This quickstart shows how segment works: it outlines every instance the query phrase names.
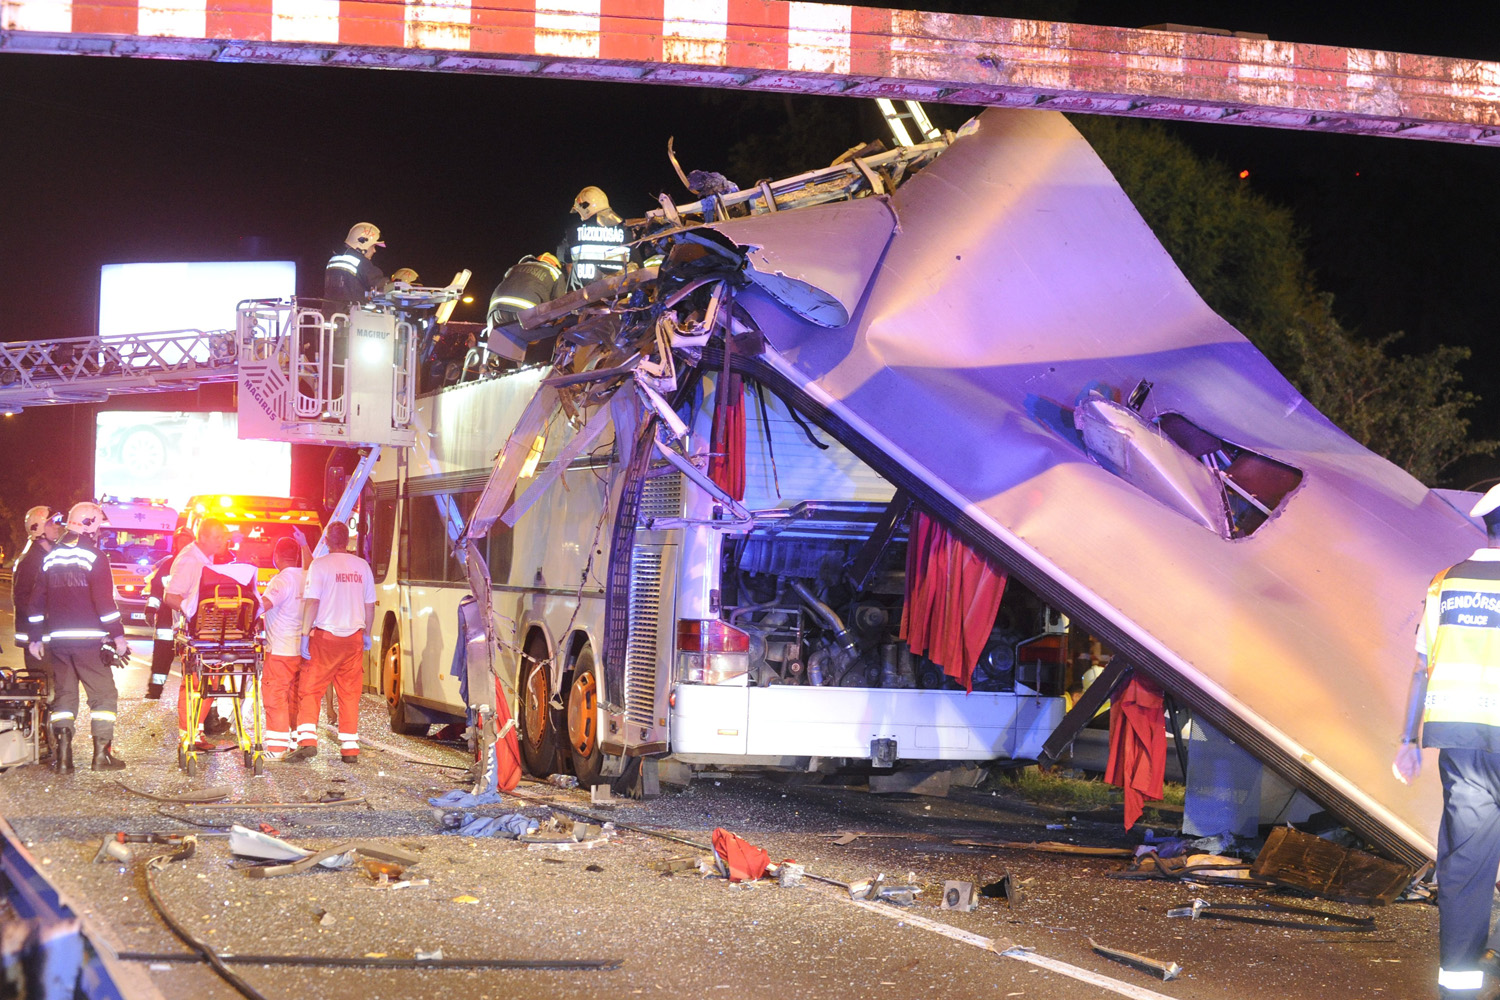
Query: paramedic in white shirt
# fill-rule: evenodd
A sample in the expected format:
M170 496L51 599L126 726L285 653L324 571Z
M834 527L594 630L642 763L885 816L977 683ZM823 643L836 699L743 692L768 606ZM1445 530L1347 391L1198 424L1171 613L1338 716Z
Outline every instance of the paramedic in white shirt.
M370 648L376 596L373 573L367 561L347 551L350 533L346 524L335 520L324 530L330 553L313 561L307 572L303 618L303 651L309 662L303 667L297 689L296 734L298 747L285 758L293 761L310 759L317 753L317 723L320 703L330 683L335 687L338 716L337 727L341 760L351 765L359 760L358 713L363 681L363 652Z
M297 538L285 537L278 540L273 551L273 561L279 573L267 584L262 600L268 651L263 665L262 692L266 723L264 734L265 755L272 760L282 760L292 748L292 714L295 709L299 678L306 663L300 653L302 632L303 594L306 572L302 567L310 554Z
M209 566L228 549L230 538L226 526L215 518L204 518L196 529L196 540L183 548L171 562L162 602L189 621L196 611L203 568ZM177 702L180 744L185 739L187 727L186 710L186 676L180 679ZM199 722L207 733L209 715L215 703L214 698L203 698ZM212 727L215 733L227 732L231 725L226 718L217 717ZM200 738L198 749L207 750L216 746L210 741Z

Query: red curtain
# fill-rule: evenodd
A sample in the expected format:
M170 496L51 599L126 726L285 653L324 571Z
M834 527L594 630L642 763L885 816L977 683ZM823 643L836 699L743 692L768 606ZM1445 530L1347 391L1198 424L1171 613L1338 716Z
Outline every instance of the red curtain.
M906 569L906 597L900 633L915 654L925 655L968 691L972 691L972 674L994 625L1007 579L1005 574L922 511L913 511L910 522Z
M715 394L715 409L711 435L708 477L736 501L743 500L745 492L745 452L746 448L745 395L742 379L736 373L720 378L719 389Z
M1122 788L1124 793L1124 825L1127 830L1139 819L1146 799L1162 800L1166 757L1166 737L1163 693L1151 680L1135 675L1112 703L1110 724L1110 753L1105 775L1106 781Z

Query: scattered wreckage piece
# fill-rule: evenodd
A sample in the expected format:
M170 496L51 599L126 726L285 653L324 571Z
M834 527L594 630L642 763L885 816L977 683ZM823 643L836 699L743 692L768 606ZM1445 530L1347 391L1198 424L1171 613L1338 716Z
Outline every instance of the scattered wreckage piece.
M175 804L189 804L216 803L232 794L232 789L226 786L214 787L196 791L188 791L166 795L161 795L138 789L121 782L115 782L128 793L154 801Z
M1178 963L1162 961L1132 952L1110 948L1099 944L1091 936L1088 940L1092 949L1102 956L1156 976L1165 981L1170 981L1181 973L1182 968Z
M964 846L1034 851L1036 852L1105 857L1133 857L1134 853L1130 848L1099 847L1048 841L1040 842L995 842L966 839L959 839L951 842L956 845Z
M978 902L973 883L964 881L952 880L946 880L943 886L943 896L940 905L940 909L967 912L977 909Z
M1250 869L1251 876L1277 885L1296 889L1338 902L1378 905L1390 904L1406 890L1418 873L1414 868L1385 860L1369 853L1339 846L1321 838L1287 827L1278 827L1272 831Z
M1261 888L1272 888L1276 884L1267 880L1255 878L1249 874L1250 863L1229 857L1200 854L1162 859L1154 854L1146 854L1136 859L1126 871L1105 873L1107 878L1131 881L1189 881L1201 884Z
M1169 909L1166 914L1169 918L1186 917L1193 920L1214 919L1291 929L1304 929L1326 931L1370 932L1376 929L1375 918L1350 916L1315 908L1276 903L1268 900L1249 902L1209 902L1196 897L1190 904ZM1316 921L1333 921L1335 927L1325 923L1255 915L1269 913L1311 917Z

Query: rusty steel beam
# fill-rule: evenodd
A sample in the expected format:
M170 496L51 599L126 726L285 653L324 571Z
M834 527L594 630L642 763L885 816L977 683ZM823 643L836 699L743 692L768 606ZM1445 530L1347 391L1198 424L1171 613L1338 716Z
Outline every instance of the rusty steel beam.
M0 0L0 51L462 72L866 97L885 97L970 105L1045 107L1055 110L1500 145L1500 63L1298 43L1187 31L1122 28L769 0L225 0Z

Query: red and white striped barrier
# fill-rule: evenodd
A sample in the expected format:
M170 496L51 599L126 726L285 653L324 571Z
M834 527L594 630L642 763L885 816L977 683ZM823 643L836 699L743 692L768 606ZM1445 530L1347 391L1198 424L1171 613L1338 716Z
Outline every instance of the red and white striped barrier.
M1105 27L774 0L210 0L0 0L0 50L371 67L544 76L998 105L1043 105L1056 109L1500 144L1500 63L1185 32Z

